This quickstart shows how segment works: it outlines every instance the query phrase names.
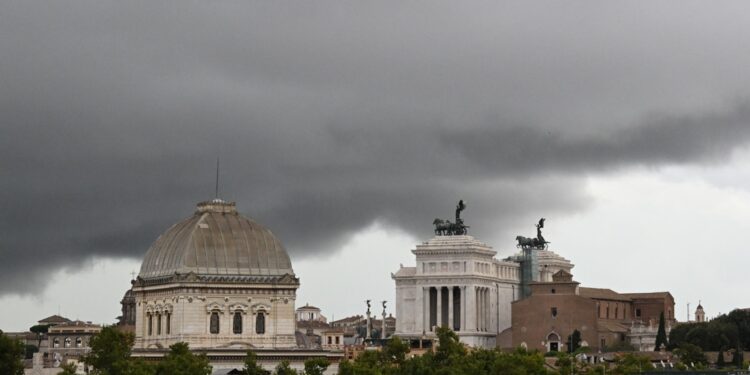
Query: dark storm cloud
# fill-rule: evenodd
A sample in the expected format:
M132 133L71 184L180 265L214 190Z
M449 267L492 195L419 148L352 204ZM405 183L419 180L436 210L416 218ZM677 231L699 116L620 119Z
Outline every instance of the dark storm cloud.
M345 237L376 221L426 237L433 217L450 217L457 198L469 200L468 222L486 238L506 238L518 222L585 209L587 201L581 176L643 165L654 166L718 161L748 141L750 110L739 98L747 96L749 51L737 35L747 35L750 23L741 20L743 9L701 9L699 3L654 4L648 13L630 4L538 4L477 2L471 6L452 3L212 2L0 2L0 157L1 169L0 293L29 293L45 286L47 274L97 256L140 258L159 233L192 211L192 204L212 197L215 156L222 157L222 196L237 201L241 211L274 229L295 258L332 255Z

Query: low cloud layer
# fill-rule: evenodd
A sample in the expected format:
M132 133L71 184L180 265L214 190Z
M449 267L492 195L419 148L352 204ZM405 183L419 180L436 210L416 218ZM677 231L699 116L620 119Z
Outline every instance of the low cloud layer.
M590 173L612 173L629 167L720 162L750 139L750 108L745 101L750 53L736 36L749 34L750 24L739 18L748 11L688 2L654 4L648 15L632 4L574 6L478 3L471 6L452 3L408 4L385 2L338 4L326 2L219 3L187 2L164 4L79 1L64 4L15 2L0 3L0 198L3 208L0 214L0 294L32 294L44 287L51 270L76 266L93 257L141 257L158 234L192 212L195 202L213 198L215 158L222 157L221 197L237 201L241 211L273 229L295 257L332 256L347 236L377 221L423 238L430 235L433 217L450 217L459 197L470 201L465 215L473 233L492 238L510 237L507 227L539 217L585 210L589 204L581 179Z

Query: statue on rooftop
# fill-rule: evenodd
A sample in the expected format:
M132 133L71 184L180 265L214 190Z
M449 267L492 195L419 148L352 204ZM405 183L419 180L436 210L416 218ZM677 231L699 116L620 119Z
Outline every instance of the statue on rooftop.
M461 199L456 206L455 214L455 218L456 222L452 224L450 220L445 220L438 218L434 219L433 224L435 227L435 235L467 235L469 226L465 225L463 220L460 216L461 212L466 208L466 203Z
M542 234L541 228L544 228L545 218L541 218L537 224L535 224L537 231L537 238L530 238L518 235L516 239L518 242L517 247L525 249L531 249L544 250L550 242L546 241Z

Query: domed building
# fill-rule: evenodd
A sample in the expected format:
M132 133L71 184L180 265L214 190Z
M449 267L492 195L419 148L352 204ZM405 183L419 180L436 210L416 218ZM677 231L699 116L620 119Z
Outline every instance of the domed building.
M300 283L293 270L289 256L279 239L267 228L239 214L234 203L217 199L200 203L192 216L177 223L157 238L146 254L132 290L135 301L135 336L134 355L148 356L166 351L169 346L178 342L186 342L192 350L206 353L214 366L220 361L236 363L240 367L247 350L257 351L260 362L271 368L279 358L299 363L310 356L330 356L320 352L312 352L298 346L295 334L295 299Z

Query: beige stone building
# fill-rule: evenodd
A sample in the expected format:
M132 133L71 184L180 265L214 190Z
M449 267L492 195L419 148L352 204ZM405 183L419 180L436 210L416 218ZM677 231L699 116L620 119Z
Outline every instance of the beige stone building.
M135 307L135 340L134 355L145 357L161 357L170 345L179 342L186 342L193 351L206 353L215 369L228 369L241 368L246 352L251 349L256 352L262 365L270 368L283 359L291 360L293 367L301 368L304 360L311 357L326 357L333 361L332 372L337 368L336 363L343 353L303 348L298 345L295 333L295 308L296 292L300 284L293 270L289 256L281 243L272 232L254 221L239 214L234 203L217 200L200 203L192 216L172 226L156 240L146 254L139 274L132 288Z

